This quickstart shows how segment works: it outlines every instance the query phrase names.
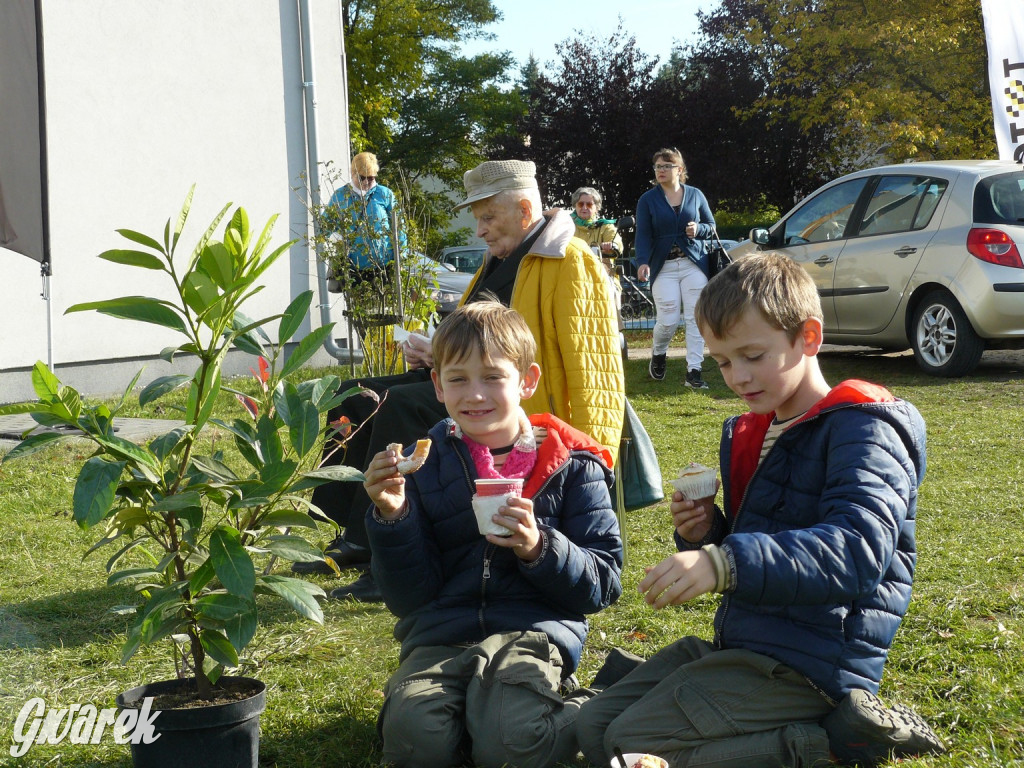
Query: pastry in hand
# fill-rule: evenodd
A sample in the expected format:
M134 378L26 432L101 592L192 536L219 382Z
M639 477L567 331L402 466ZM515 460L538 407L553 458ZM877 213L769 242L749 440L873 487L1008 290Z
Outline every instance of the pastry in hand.
M394 450L398 455L397 470L402 474L409 474L416 471L424 464L429 452L431 444L430 438L418 439L415 449L411 455L407 457L403 456L403 446L399 443L392 443L387 446L387 450Z

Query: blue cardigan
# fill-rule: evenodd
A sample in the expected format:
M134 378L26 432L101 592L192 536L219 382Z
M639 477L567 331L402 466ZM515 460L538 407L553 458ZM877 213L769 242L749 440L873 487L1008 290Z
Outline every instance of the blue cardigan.
M548 414L530 415L531 422L548 427L548 435L539 445L537 465L527 481L523 495L533 499L535 516L544 540L541 556L531 564L520 561L511 550L491 544L479 534L471 503L476 470L465 443L454 434L454 422L447 418L429 430L433 446L423 467L406 477L407 513L389 522L368 511L367 527L372 553L371 568L389 609L399 618L394 630L403 660L415 647L479 642L496 633L533 630L545 633L561 653L563 679L577 668L588 626L585 615L606 608L621 595L622 543L609 492L608 451L584 434Z
M722 431L721 456L727 535L719 538L735 578L735 590L724 595L715 618L715 644L722 648L744 648L773 658L795 669L836 703L854 689L878 691L890 645L909 604L916 561L915 522L918 488L925 471L925 423L916 408L875 385L853 380L842 383L780 436L760 465L756 460L772 415L747 414L727 420Z
M710 239L717 226L706 198L700 190L693 186L683 185L683 201L678 215L670 206L659 184L643 194L638 201L636 211L636 234L635 239L636 261L638 265L649 264L651 271L649 280L653 283L657 277L673 244L678 244L688 257L707 275L708 269L706 250L704 240ZM691 221L698 222L697 235L695 239L688 238L685 232L687 224Z

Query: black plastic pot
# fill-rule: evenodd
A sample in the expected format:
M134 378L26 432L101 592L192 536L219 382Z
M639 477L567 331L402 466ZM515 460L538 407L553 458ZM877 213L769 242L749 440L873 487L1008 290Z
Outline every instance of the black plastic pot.
M153 728L158 737L151 743L130 744L134 768L257 768L259 741L259 716L265 708L266 686L261 681L243 677L223 678L251 684L254 694L250 698L211 706L161 710L153 720ZM119 695L115 701L122 710L141 707L125 707L125 701L134 702L180 690L182 680L169 680L136 687Z

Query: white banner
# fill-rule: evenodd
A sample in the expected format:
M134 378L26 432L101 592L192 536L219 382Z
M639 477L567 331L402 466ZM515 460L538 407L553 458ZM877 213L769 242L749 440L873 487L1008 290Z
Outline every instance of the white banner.
M1021 162L1024 157L1024 0L981 0L989 63L989 78L995 130L1000 159Z

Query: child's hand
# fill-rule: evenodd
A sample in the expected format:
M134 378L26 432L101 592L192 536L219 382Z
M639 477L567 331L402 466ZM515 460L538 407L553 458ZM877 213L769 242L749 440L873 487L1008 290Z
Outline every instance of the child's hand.
M405 504L405 495L404 490L405 478L397 470L398 454L393 450L384 450L375 455L365 473L364 488L376 507L381 517L385 519L397 519Z
M709 555L700 549L673 554L655 566L645 568L646 575L637 587L644 594L646 602L657 609L684 603L702 594L712 591L716 584L716 575Z
M508 505L499 508L499 513L491 518L495 523L512 531L512 536L497 536L489 533L486 538L490 543L512 549L515 555L526 562L531 562L539 557L542 546L540 531L537 527L533 509L533 501L529 499L512 496L508 500Z
M685 499L679 491L673 492L670 508L673 518L673 525L681 538L692 543L700 542L708 533L712 526L714 511L714 500L717 493L718 484L716 480L716 493L708 497L695 500Z

